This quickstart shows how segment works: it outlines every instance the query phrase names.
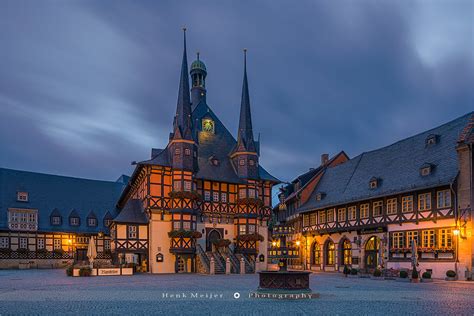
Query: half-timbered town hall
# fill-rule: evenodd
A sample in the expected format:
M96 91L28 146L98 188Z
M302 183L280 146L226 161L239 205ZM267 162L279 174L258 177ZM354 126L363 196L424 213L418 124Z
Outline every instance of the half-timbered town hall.
M267 259L268 229L272 206L271 187L279 182L260 165L260 145L253 132L246 64L246 51L244 55L243 80L240 113L236 140L207 103L206 92L207 68L198 55L188 72L185 34L175 118L170 121L170 132L167 146L162 149L152 149L149 159L137 162L131 178L123 176L116 182L96 181L4 169L0 169L0 267L37 266L58 266L87 260L86 254L89 238L94 238L97 249L97 259L116 264L132 264L138 271L156 273L195 272L210 273L211 264L215 273L225 272L226 258L230 259L232 273L253 272L264 267Z
M474 257L473 228L473 171L474 113L471 112L448 123L382 148L363 153L351 159L342 151L329 160L327 155L322 156L321 165L300 176L281 189L279 206L274 209L277 220L294 227L293 242L300 245L300 259L293 262L295 268L319 271L341 271L346 266L369 272L377 268L392 270L410 269L413 256L412 240L415 242L419 268L422 272L429 271L435 278L443 278L448 270L455 270L460 279L472 278Z

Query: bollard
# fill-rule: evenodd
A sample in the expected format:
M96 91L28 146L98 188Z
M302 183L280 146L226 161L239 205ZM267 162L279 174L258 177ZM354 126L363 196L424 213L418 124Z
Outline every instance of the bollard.
M245 272L245 263L243 258L241 258L240 265L240 274L245 274L246 270Z
M215 263L214 258L211 258L210 261L210 274L215 274Z
M226 261L226 274L230 274L231 273L231 269L230 260L227 256Z

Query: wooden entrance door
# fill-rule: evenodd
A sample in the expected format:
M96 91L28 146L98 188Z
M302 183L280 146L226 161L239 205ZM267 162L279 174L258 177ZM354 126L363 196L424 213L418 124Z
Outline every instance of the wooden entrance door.
M76 249L76 258L75 258L77 262L83 261L87 261L88 260L87 255L87 249Z

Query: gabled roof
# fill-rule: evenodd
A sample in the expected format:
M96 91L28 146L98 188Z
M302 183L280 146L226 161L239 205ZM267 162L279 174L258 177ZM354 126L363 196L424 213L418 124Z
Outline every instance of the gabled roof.
M38 231L95 233L106 230L101 219L109 212L115 216L116 212L116 203L124 187L124 183L118 182L93 180L46 174L0 168L0 230L8 228L8 208L38 209ZM85 220L92 210L97 217L99 226L89 228ZM28 192L29 198L28 202L17 201L17 193L19 189ZM70 226L68 220L70 213L82 219L79 226ZM61 225L51 225L51 215L63 217Z
M148 224L148 219L146 215L143 210L142 202L138 199L130 199L125 205L118 215L113 220L114 222L123 223L144 224Z
M468 123L473 112L468 114L433 129L397 142L393 144L379 149L364 153L344 163L326 170L324 175L306 203L298 211L304 211L332 206L388 195L438 186L451 184L457 176L458 166L456 144L460 134ZM425 162L435 166L432 173L427 176L420 176L420 168ZM439 135L439 142L431 146L425 146L426 137L431 134ZM372 177L380 179L380 185L375 189L370 189L369 182ZM317 192L325 192L325 197L318 202L316 198Z

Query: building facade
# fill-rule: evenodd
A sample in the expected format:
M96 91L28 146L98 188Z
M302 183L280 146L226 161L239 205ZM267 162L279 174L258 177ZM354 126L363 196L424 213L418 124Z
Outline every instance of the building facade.
M225 259L230 256L233 273L240 269L239 262L243 259L249 272L263 268L267 256L268 236L268 223L271 218L272 186L279 182L259 164L260 146L253 134L246 64L245 60L239 126L235 140L207 103L206 79L207 71L205 64L198 58L192 63L190 73L187 65L186 41L185 37L176 113L167 146L163 149L152 149L150 159L138 162L129 182L118 201L119 215L113 222L111 233L113 239L112 252L117 255L116 260L124 260L123 252L133 258L134 262L146 260L150 273L199 272L209 272L210 262L214 260L217 272L225 270ZM192 84L189 88L189 74ZM121 218L123 212L128 214Z
M100 181L59 176L0 168L0 268L37 267L61 267L76 262L87 262L87 248L90 238L94 238L97 249L97 261L111 262L111 244L109 236L109 227L113 218L117 216L116 203L129 177L122 176L117 182Z
M273 210L278 219L294 226L297 232L292 239L300 245L301 259L294 261L295 266L317 271L340 271L346 265L370 272L377 267L399 270L411 268L411 241L416 240L419 270L432 272L433 277L443 278L447 270L455 270L460 280L471 277L474 258L472 231L473 174L472 165L472 153L474 114L470 113L451 122L388 146L362 154L349 160L330 165L325 163L310 172L312 178L295 194L295 189L305 174L283 188L280 194L280 205Z

